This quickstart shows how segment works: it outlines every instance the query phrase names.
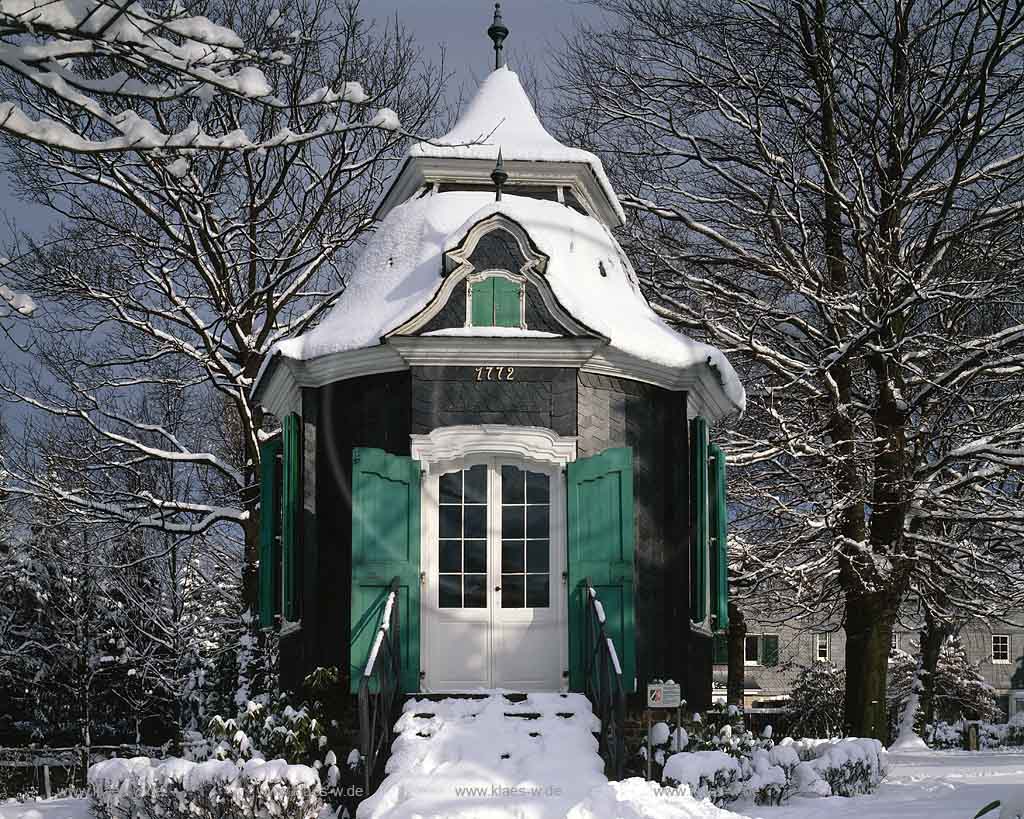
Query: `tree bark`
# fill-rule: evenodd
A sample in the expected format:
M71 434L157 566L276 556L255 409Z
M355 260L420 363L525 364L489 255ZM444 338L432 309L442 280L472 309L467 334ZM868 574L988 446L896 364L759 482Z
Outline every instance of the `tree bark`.
M934 724L935 710L935 678L938 661L942 645L949 633L949 627L936 621L930 607L925 607L925 625L920 634L921 648L922 681L921 704L921 713L924 725Z
M736 604L730 600L729 605L729 628L727 634L728 662L727 691L727 703L741 707L744 705L745 676L744 653L746 626L744 616Z
M881 594L866 594L857 596L848 595L846 618L846 696L844 726L846 735L879 739L884 742L888 739L886 692L889 654L891 645L891 636L896 611Z

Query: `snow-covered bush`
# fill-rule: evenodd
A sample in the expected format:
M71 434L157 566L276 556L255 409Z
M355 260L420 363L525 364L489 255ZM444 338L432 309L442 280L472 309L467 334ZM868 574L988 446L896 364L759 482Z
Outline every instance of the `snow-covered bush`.
M200 763L177 758L156 761L144 756L131 759L112 759L92 765L87 776L93 815L99 819L288 819L317 819L323 807L319 773L308 766L290 765L283 760L266 761L256 758L245 763L222 760L210 760Z
M303 682L303 700L295 702L287 693L276 692L257 694L243 702L243 706L234 717L214 716L205 733L189 746L189 756L193 761L226 760L243 763L255 759L282 759L293 764L307 766L318 774L324 800L332 805L340 804L345 790L359 780L351 764L338 765L338 756L352 761L352 735L347 729L354 730L355 720L345 686L339 683L337 668L317 668Z
M789 732L794 736L821 737L834 737L842 734L845 699L845 672L828 663L818 662L801 669L794 685L788 707L790 718Z
M833 796L852 796L870 793L877 788L886 772L885 751L879 740L848 738L825 743L816 743L814 747L816 758L810 765L830 787Z
M661 784L671 787L687 785L694 796L699 799L707 798L719 806L741 799L744 793L742 778L743 771L739 760L721 751L696 751L676 753L666 761Z
M1007 723L995 723L983 721L974 721L958 720L952 723L941 721L934 726L930 726L926 735L928 743L931 747L939 749L964 749L968 747L967 734L970 725L977 725L979 750L988 750L1004 747L1024 747L1024 714L1017 714Z

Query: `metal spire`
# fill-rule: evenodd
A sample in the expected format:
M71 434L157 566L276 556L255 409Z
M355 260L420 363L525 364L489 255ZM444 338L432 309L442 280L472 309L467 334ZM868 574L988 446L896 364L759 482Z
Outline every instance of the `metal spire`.
M508 175L504 168L501 148L499 145L499 150L496 165L490 176L496 188L496 192L495 201L501 202L502 197L502 188L508 179Z
M496 2L493 21L487 32L494 44L495 58L495 69L501 68L504 64L503 49L503 43L509 34L509 30L503 23L501 15L500 2Z

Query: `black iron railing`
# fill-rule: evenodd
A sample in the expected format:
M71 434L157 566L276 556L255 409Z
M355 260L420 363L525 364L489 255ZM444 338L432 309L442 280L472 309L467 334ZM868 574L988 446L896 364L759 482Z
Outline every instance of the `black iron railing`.
M612 780L623 779L625 758L624 726L625 722L625 698L621 667L615 647L605 628L605 614L591 581L587 577L585 590L586 600L584 655L587 664L584 682L584 692L591 702L595 714L600 721L599 751L605 762L606 774Z
M360 749L366 797L372 792L379 766L389 748L398 698L401 693L401 638L399 612L399 580L397 576L392 579L379 626L370 649L358 690L358 700L360 727Z

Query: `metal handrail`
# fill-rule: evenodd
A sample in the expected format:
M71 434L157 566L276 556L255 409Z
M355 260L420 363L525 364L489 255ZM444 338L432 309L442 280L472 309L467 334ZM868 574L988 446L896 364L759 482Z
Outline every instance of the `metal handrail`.
M401 666L399 604L400 577L396 576L391 580L380 623L369 652L358 690L358 702L360 726L360 752L364 772L365 796L370 795L378 766L390 743L397 699L400 693Z
M626 708L621 666L613 641L606 632L604 611L589 577L585 579L586 608L587 612L585 632L584 652L587 662L584 680L584 692L591 702L596 716L600 721L599 752L605 762L606 774L610 779L621 780L624 774L625 758L624 731Z

